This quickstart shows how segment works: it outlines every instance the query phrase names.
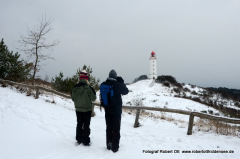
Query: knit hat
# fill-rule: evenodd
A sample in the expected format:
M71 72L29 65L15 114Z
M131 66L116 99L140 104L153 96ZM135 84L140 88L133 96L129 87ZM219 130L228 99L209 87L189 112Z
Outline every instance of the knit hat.
M109 74L109 78L112 78L117 79L117 74L115 70L114 69L110 71Z
M87 74L86 70L84 70L80 72L80 76L79 79L81 80L82 79L89 80L88 73Z

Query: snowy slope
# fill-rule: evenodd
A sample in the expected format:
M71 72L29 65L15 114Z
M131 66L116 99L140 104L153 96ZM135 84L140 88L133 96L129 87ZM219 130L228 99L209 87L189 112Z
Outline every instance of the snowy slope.
M150 84L152 80L143 80L128 86L128 89L133 91L128 94L129 95L123 96L124 102L124 104L128 105L130 104L126 104L134 98L142 98L143 100L143 104L144 106L157 107L164 107L175 109L179 109L193 111L198 111L207 110L205 105L186 99L173 97L175 94L171 92L170 88L164 87L159 83L155 83L153 87L149 87L149 83ZM210 108L208 109L218 112L217 110Z
M107 150L105 146L105 128L104 112L100 112L99 108L95 109L97 115L91 119L91 137L92 145L89 147L79 146L75 146L75 137L76 117L72 101L55 96L48 95L48 97L42 94L38 100L19 93L9 88L0 88L0 153L1 159L64 159L69 158L73 159L86 158L92 159L93 158L143 158L166 158L171 159L180 158L184 159L191 158L210 158L223 159L225 158L238 159L240 154L239 149L240 145L239 138L199 132L195 131L191 136L186 135L187 131L186 125L181 125L156 119L144 118L140 120L142 127L137 128L133 128L133 125L135 117L123 112L122 118L120 147L119 152L115 153ZM182 153L183 150L233 150L235 153L194 153L188 154ZM179 150L181 153L157 153L153 154L149 153L143 153L143 150ZM50 101L55 100L56 105L45 101ZM152 92L151 88L146 88L147 92ZM126 103L130 98L124 97ZM174 101L169 101L169 104Z
M123 101L123 105L131 106L135 105L133 103L133 99L138 99L138 98L142 99L143 105L144 106L152 107L167 108L184 110L191 111L199 111L197 112L212 110L214 114L217 113L221 115L221 112L213 108L207 106L203 104L195 102L194 101L182 98L178 98L174 97L175 93L172 92L170 88L162 86L161 84L157 83L155 83L153 87L150 87L152 80L142 80L127 86L130 91L128 95L126 95L122 96ZM189 116L178 114L167 113L157 112L152 111L150 112L159 115L164 114L165 116L173 118L177 120L181 120L187 122L188 122L189 118ZM195 88L193 89L189 87L191 86L185 85L190 89L197 91L195 92L200 92L200 88ZM99 96L99 91L97 96L98 98Z

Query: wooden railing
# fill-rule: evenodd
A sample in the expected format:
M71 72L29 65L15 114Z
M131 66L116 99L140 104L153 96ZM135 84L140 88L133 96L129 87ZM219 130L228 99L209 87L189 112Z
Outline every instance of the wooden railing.
M143 110L156 111L174 113L186 115L189 115L189 119L187 135L192 135L192 131L194 122L194 116L196 116L202 118L211 120L215 120L223 122L236 124L240 124L240 119L232 118L221 117L207 114L202 113L198 112L193 112L182 110L174 109L162 108L146 107L128 106L122 106L123 109L130 109L137 110L136 115L134 126L136 129L139 125L139 121L140 111ZM50 92L55 94L66 98L71 99L71 96L58 92L54 90L49 89L39 86L32 86L28 85L0 79L1 82L5 84L15 85L29 88L36 89L36 93L35 98L38 99L39 97L39 90L41 89L45 91ZM102 105L98 102L94 102L92 103L96 106L100 106Z

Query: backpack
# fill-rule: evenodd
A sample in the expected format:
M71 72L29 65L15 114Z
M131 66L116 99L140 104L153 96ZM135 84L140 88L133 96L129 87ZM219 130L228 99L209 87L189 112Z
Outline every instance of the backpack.
M101 106L103 106L105 108L109 108L112 102L113 102L114 96L113 86L108 84L103 83L102 85L101 83L100 90L100 96Z

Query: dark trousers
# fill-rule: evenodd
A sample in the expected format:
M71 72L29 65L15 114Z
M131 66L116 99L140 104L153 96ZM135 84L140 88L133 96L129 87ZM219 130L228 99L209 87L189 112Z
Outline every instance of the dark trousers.
M112 149L117 150L118 150L119 146L120 136L120 132L121 118L121 114L119 113L114 114L105 112L106 129L106 144L112 143Z
M77 121L76 136L76 140L80 143L89 144L90 142L90 136L89 138L90 132L90 124L92 111L86 112L77 112L76 110Z

